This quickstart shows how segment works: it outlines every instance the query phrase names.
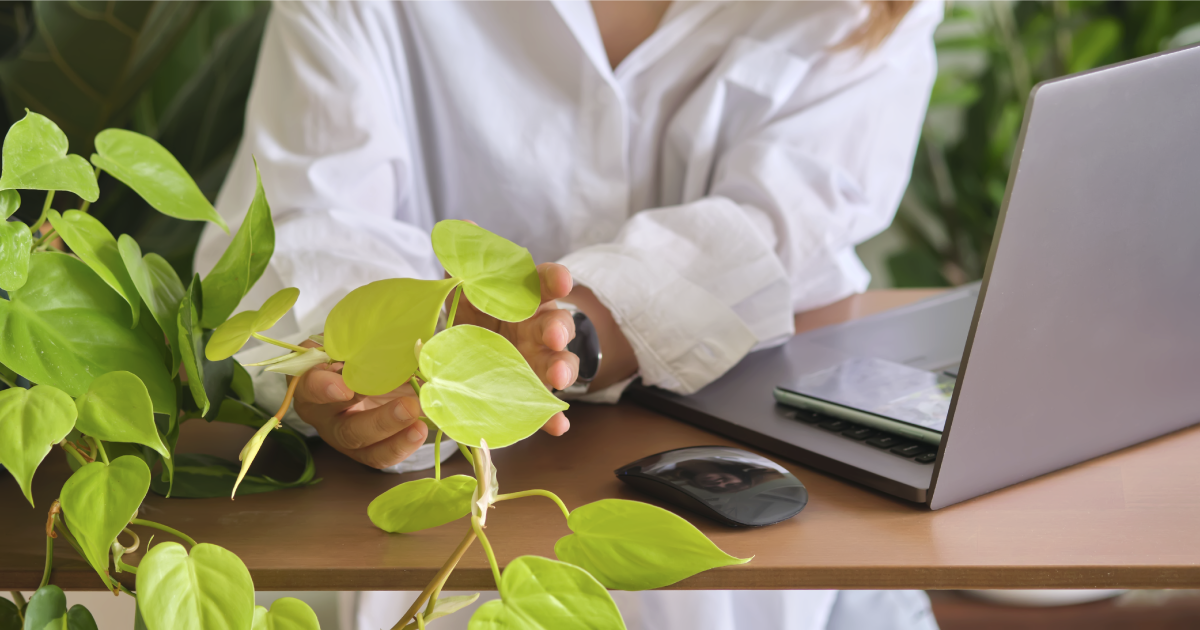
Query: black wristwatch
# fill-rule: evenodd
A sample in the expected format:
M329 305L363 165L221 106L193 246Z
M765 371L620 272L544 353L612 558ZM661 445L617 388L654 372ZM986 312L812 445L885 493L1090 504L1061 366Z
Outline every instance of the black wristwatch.
M574 383L563 390L556 391L556 395L562 398L574 398L585 394L598 372L602 358L602 354L598 334L591 320L573 304L561 301L556 301L558 308L568 311L572 315L575 326L575 336L568 344L566 349L576 355L579 359L579 371L578 376Z

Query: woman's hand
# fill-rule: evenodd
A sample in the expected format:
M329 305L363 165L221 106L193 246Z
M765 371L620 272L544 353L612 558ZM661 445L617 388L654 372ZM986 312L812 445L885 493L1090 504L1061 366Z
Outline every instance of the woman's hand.
M498 333L507 338L525 358L535 373L547 387L562 390L576 381L579 367L579 358L565 348L575 335L574 321L568 312L557 308L554 301L567 296L572 291L572 279L569 271L565 266L555 263L543 263L537 267L540 282L542 304L534 315L525 321L513 323L501 321L480 311L470 304L465 293L461 296L454 323L476 325ZM560 412L548 420L542 430L556 436L564 434L571 426L565 415Z
M342 363L316 366L302 375L295 394L295 408L298 415L317 430L323 440L338 451L362 463L375 468L385 468L403 461L424 443L429 430L420 419L420 404L410 385L404 385L387 394L367 397L356 394L346 385L340 372ZM311 348L317 345L307 340L303 345Z

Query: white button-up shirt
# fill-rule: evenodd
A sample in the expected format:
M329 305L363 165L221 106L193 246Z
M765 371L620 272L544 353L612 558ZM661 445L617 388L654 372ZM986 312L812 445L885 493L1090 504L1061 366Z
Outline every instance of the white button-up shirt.
M609 308L634 348L644 382L690 394L725 372L752 349L778 343L793 333L793 313L824 305L865 289L869 278L853 247L888 226L905 188L936 67L931 33L941 18L941 4L920 1L880 48L834 49L863 20L867 7L857 2L724 3L675 1L654 33L612 70L589 3L283 3L276 4L268 24L247 112L245 134L216 209L236 229L253 195L255 156L276 224L276 249L268 271L240 308L257 308L274 290L291 285L301 289L299 302L276 333L317 333L336 301L369 281L395 277L441 278L442 272L429 243L429 231L438 219L469 219L531 250L536 261L560 261ZM210 225L200 244L196 266L206 273L230 240Z

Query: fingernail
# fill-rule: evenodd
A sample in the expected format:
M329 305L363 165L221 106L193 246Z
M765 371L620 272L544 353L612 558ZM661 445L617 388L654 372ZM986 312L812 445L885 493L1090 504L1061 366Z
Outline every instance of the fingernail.
M345 395L342 389L335 385L330 385L327 389L327 394L332 401L341 401L345 399Z
M419 400L414 397L401 397L401 405L405 410L408 415L400 418L403 419L419 417L421 414L421 410Z
M393 407L393 414L396 419L401 420L407 420L413 417L404 404L403 398L400 402Z
M424 437L419 429L414 427L409 429L406 434L406 437L409 441L414 443L423 441Z

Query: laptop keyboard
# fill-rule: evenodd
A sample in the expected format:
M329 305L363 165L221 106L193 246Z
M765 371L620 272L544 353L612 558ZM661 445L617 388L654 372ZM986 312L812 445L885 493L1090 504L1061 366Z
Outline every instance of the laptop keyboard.
M897 456L907 458L922 464L931 464L936 460L937 448L931 445L911 440L844 420L830 417L804 410L785 408L784 414L789 417L839 435L847 439L863 442L868 445L881 450L885 450Z

